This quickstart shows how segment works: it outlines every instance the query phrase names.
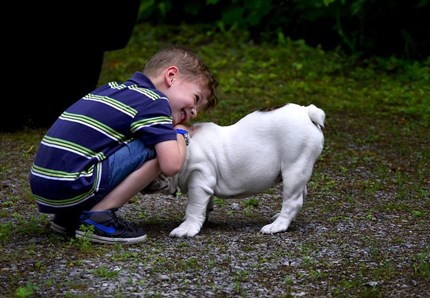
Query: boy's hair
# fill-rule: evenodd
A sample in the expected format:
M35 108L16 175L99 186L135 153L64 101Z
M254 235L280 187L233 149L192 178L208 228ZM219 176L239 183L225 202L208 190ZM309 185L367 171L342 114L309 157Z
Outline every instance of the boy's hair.
M143 73L148 76L157 76L162 71L168 67L174 65L180 70L181 76L184 80L191 81L198 81L202 83L202 85L207 87L209 91L208 103L204 108L204 110L209 110L215 107L218 101L216 89L218 87L218 83L209 69L207 65L203 62L199 56L195 54L192 50L184 46L172 45L162 49L152 56L144 67Z

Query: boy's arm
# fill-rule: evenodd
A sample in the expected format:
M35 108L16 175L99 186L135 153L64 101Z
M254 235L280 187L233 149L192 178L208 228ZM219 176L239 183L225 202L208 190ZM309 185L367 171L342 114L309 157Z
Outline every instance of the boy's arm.
M186 156L186 144L185 139L182 135L178 133L176 141L174 140L162 142L155 145L155 148L161 171L164 175L169 176L173 176L177 174L183 166ZM174 128L178 128L187 130L187 127L182 125L180 127L179 125Z

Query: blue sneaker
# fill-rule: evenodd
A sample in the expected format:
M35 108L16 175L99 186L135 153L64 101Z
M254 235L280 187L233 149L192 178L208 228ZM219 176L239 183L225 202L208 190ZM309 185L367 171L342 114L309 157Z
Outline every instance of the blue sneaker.
M99 211L84 211L80 217L79 226L93 227L94 231L91 233L87 233L81 229L76 229L76 238L88 237L90 241L109 244L118 243L131 244L145 241L147 237L145 231L141 228L125 221L117 217L115 213L118 209L109 209L111 210Z

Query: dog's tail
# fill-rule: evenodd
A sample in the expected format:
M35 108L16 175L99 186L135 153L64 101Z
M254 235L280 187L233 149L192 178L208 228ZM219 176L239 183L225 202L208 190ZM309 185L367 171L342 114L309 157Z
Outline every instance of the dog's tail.
M324 127L325 117L325 112L321 109L312 104L306 107L309 117L313 123L323 128Z

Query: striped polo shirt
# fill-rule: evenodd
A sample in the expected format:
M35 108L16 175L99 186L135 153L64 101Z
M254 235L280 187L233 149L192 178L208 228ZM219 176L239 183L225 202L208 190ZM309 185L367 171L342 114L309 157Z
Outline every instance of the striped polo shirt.
M147 146L153 146L158 143L169 140L176 140L176 133L174 129L168 98L154 87L152 82L141 72L136 72L130 79L123 83L110 82L83 97L63 112L46 133L41 142L30 172L30 182L31 190L41 212L54 213L57 208L70 207L84 202L93 196L97 191L106 187L108 175L108 157L127 143L140 137Z

